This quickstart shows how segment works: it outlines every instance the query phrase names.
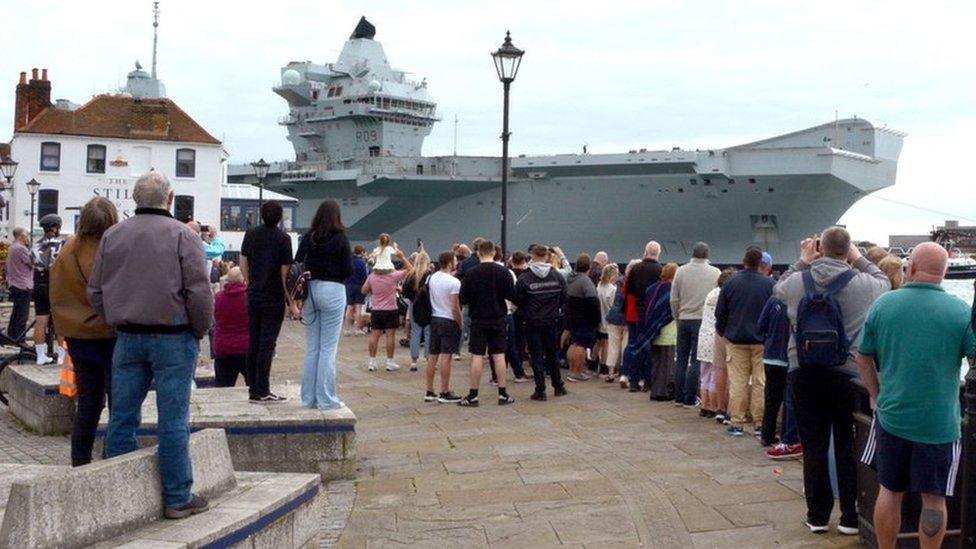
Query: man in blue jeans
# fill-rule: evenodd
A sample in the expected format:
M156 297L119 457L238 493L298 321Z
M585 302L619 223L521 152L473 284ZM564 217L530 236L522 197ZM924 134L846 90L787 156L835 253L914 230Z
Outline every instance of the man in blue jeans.
M700 364L697 358L697 346L705 298L716 285L721 271L709 263L709 246L702 241L694 245L691 261L678 269L672 284L670 301L673 317L677 322L676 366L675 371L675 406L695 406L699 388Z
M88 294L92 307L119 333L112 365L112 406L106 442L108 458L137 450L136 432L141 420L141 407L153 380L156 386L158 452L166 518L176 519L207 511L208 501L191 493L193 481L189 450L189 402L200 339L207 334L213 320L213 301L204 253L196 233L169 215L174 195L168 180L160 172L151 172L139 178L134 187L135 215L110 228L101 240L88 288Z

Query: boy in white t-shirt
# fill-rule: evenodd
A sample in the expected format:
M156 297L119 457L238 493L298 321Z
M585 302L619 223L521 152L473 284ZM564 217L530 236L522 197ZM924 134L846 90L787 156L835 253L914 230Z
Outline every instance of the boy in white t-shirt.
M446 251L441 253L438 259L439 270L430 276L427 283L432 310L428 346L429 355L426 373L427 389L424 402L458 403L461 399L449 390L452 359L453 355L458 352L460 344L462 319L459 298L461 282L451 274L456 266L456 257L452 251ZM440 374L440 394L435 393L433 388L435 373L439 368Z

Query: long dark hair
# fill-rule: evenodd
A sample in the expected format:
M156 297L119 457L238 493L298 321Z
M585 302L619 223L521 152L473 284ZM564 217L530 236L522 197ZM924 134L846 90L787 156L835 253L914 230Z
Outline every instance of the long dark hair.
M341 210L338 202L332 199L327 199L322 201L312 221L310 232L313 242L321 242L329 235L345 231L345 228L341 220Z

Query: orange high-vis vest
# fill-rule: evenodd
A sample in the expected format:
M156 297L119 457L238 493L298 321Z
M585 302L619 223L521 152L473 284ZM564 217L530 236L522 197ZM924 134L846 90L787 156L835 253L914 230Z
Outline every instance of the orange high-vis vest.
M68 352L68 347L65 342L62 345L66 355L60 373L59 393L63 396L69 398L75 398L77 395L77 389L75 373L70 355Z

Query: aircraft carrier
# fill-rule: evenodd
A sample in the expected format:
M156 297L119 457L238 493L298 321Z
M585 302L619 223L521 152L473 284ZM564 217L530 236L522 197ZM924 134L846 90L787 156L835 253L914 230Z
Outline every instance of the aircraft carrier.
M633 150L617 154L518 155L512 158L508 190L508 240L511 251L537 242L560 246L569 254L606 250L615 262L640 255L645 242L653 238L663 244L665 260L684 261L697 240L711 244L713 263L738 264L746 246L756 244L770 252L779 264L796 256L800 239L836 222L857 201L868 193L893 185L904 134L857 118L843 119L767 139L724 148L693 150ZM501 161L500 157L422 156L422 144L440 118L425 81L415 82L390 65L372 24L362 18L334 63L292 62L281 68L280 83L272 89L288 103L289 114L280 120L297 154L294 161L274 164L265 186L300 199L296 227L308 226L321 198L339 200L351 241L369 242L385 231L407 249L420 238L435 252L478 236L496 239L500 233ZM249 165L229 166L230 181L256 183Z

